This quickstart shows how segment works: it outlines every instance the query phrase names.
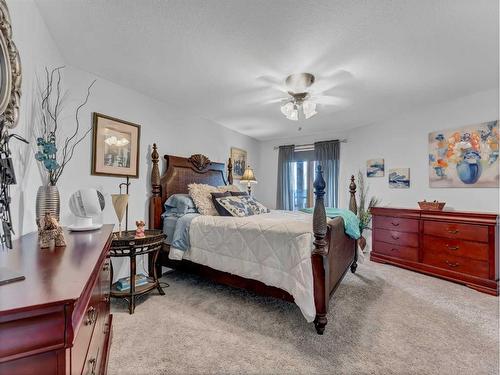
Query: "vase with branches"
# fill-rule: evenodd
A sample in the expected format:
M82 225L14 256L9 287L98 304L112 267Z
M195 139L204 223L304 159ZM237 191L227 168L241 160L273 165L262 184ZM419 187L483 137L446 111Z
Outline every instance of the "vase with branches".
M93 127L82 128L79 117L81 111L88 102L95 79L89 86L84 100L77 106L74 116L74 124L72 128L67 125L66 121L62 121L61 115L67 96L67 91L63 91L62 84L62 72L65 67L58 67L50 70L46 67L43 82L38 81L38 93L36 106L38 114L34 127L33 135L35 139L34 146L34 151L43 184L39 189L37 195L36 209L37 219L49 212L59 220L60 204L59 193L56 185L68 164L72 160L76 148L91 131Z
M359 202L357 214L360 223L359 226L361 237L358 241L359 246L363 251L366 247L366 239L363 235L364 230L371 230L370 223L371 225L372 216L370 212L370 208L377 206L381 201L373 195L370 199L367 204L367 199L369 188L365 183L364 174L360 171L358 171L357 185L358 189L358 200Z

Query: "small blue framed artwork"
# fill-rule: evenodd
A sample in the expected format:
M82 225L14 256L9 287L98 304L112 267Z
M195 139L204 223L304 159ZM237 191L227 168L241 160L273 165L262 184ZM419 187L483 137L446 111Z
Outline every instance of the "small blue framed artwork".
M373 159L367 160L366 167L367 173L367 177L383 177L385 172L384 159Z
M410 169L408 168L395 168L393 169L389 169L389 187L392 188L410 188Z

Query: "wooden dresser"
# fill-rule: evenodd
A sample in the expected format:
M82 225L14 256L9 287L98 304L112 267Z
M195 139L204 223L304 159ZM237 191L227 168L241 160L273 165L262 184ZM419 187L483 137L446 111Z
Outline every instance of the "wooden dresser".
M105 374L106 370L112 330L112 318L109 301L110 271L108 252L111 241L112 225L105 225L101 230L90 232L65 232L67 247L50 250L38 248L38 233L31 233L16 240L12 250L0 250L0 266L12 268L24 274L26 280L0 286L0 374L39 374Z
M499 295L499 273L498 264L499 258L498 239L499 227L497 214L451 211L427 211L416 209L372 208L373 221L372 248L370 259L374 261L396 265L409 269L463 284L480 291L494 295Z

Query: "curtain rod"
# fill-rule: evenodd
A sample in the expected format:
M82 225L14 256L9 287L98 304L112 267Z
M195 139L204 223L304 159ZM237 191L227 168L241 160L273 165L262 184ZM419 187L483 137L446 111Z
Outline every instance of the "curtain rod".
M309 144L295 145L293 146L296 148L312 148L314 147L314 143ZM338 141L341 143L346 143L349 141L346 139L339 139ZM274 146L274 150L278 150L280 146Z

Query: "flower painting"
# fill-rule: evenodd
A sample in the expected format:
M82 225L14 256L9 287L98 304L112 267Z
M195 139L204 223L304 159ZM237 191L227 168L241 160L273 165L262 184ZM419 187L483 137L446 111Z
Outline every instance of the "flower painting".
M384 163L384 159L371 159L367 161L366 169L367 167L367 177L383 177L384 175L384 168L385 170Z
M408 168L395 168L393 169L389 169L389 187L392 188L410 188L410 169Z
M498 120L446 131L433 132L429 134L429 177L430 187L499 187L499 131Z

